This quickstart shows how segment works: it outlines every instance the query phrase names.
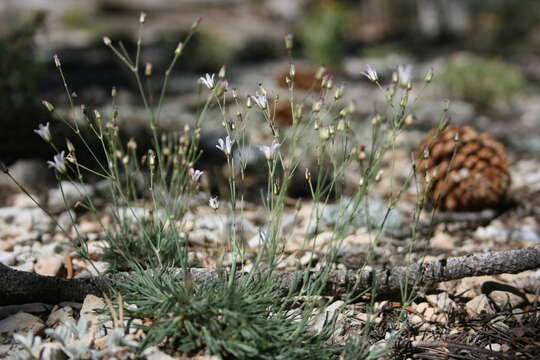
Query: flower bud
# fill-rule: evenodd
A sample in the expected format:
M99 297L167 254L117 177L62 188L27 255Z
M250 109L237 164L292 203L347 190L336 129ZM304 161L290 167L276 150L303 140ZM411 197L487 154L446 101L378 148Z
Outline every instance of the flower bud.
M106 36L104 36L103 39L104 44L107 46L111 46L112 44L112 42L110 38Z
M53 57L55 65L57 68L61 67L61 65L58 55L55 54Z
M226 64L222 65L218 73L218 77L221 79L224 79L226 75L226 65L224 65Z
M193 30L193 31L197 29L199 25L202 20L202 17L198 16L200 17L197 17L193 24L192 23L191 30Z
M315 79L318 81L322 81L321 80L326 73L327 70L325 65L321 65L318 69L315 75Z
M53 105L49 102L45 100L42 100L42 103L46 108L49 112L53 112L55 109Z
M142 24L144 24L146 19L146 13L142 12L140 13L139 22Z
M428 84L432 81L433 77L433 70L434 69L430 68L427 73L424 79L427 84L428 82Z
M145 76L150 77L152 74L152 64L149 62L147 62L145 66L145 73L144 71Z
M175 50L175 55L178 56L182 53L183 47L183 43L181 42L179 42Z
M288 50L292 50L293 46L293 35L289 33L290 34L285 35L284 40L286 49Z

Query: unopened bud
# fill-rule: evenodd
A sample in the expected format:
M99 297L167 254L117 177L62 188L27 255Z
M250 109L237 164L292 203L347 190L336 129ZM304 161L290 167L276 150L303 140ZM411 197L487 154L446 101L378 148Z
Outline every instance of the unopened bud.
M311 173L308 168L305 168L305 177L307 181L310 181L311 179Z
M55 65L57 68L61 67L61 65L58 55L55 54L53 57Z
M405 119L404 121L405 125L409 126L413 124L414 122L414 116L412 114L408 114Z
M128 150L132 150L132 151L136 150L137 146L137 145L136 141L132 138L131 137L127 144L127 146Z
M103 39L104 44L107 46L111 46L112 42L110 38L106 36L104 36Z
M295 104L294 108L293 117L293 124L296 124L300 122L302 118L303 114L303 110L304 106L303 104Z
M444 112L448 112L450 104L450 100L445 100L444 106L443 109Z
M408 102L408 93L407 93L401 98L400 102L400 106L403 107L401 108L406 107L406 106Z
M114 86L113 86L111 91L111 95L113 98L116 97L117 93L116 87Z
M181 42L179 42L175 50L175 55L178 56L182 53L183 47L183 43Z
M53 112L55 109L53 105L49 102L45 100L42 100L42 103L46 108L49 112Z
M338 100L343 96L344 92L344 86L342 83L336 90L334 95L334 99L337 100Z
M152 64L149 62L147 62L145 66L145 73L144 71L145 76L150 77L152 74Z
M323 98L320 98L320 100L313 103L312 108L312 112L316 113L320 112L321 108L322 108Z
M425 82L429 84L432 81L433 77L433 70L434 69L430 68L427 73L424 80L425 80Z
M192 25L191 28L192 30L196 30L197 29L199 25L202 20L202 17L198 16Z
M222 65L218 73L218 77L221 79L224 79L226 75L226 65Z
M66 138L66 145L69 152L71 153L75 151L75 147L74 146L70 140Z
M394 71L392 74L392 83L397 84L399 82L399 78L398 73Z
M291 79L294 79L296 74L296 71L295 64L291 63L290 66L289 71L289 75Z
M252 104L251 96L249 94L246 101L246 106L249 110L250 108L251 110Z
M144 24L146 19L146 13L142 12L140 13L139 22L142 24Z
M319 133L320 139L324 141L328 140L331 136L332 135L330 129L330 128L325 126L321 128Z
M326 73L327 70L325 65L321 65L318 69L315 75L315 79L318 81L322 81L321 80Z
M375 181L378 182L382 179L382 176L384 172L383 170L379 170L375 177Z
M284 40L286 49L289 50L291 50L293 47L293 35L289 33L290 34L285 35Z

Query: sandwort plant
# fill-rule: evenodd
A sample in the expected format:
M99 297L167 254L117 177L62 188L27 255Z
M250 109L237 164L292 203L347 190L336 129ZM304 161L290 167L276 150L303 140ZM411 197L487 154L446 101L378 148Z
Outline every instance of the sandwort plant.
M328 319L322 329L315 329L314 320L332 300L322 296L331 270L339 268L337 261L345 237L352 233L358 213L364 214L370 242L364 266L373 266L373 254L385 229L385 225L405 191L417 181L414 165L403 185L393 181L395 162L383 170L383 157L396 150L396 141L411 120L410 108L433 78L432 72L427 74L418 93L413 92L413 69L407 65L398 67L386 85L374 66L367 65L364 75L385 98L384 109L370 118L371 138L369 145L362 143L357 122L353 121L356 107L364 104L344 101L346 90L322 65L314 76L312 90L301 96L296 93L292 34L284 38L291 65L286 79L292 122L291 127L279 127L275 118L275 107L280 99L261 84L255 85L252 94L242 94L229 84L225 65L215 74L203 74L199 80L199 94L207 97L195 122L176 134L164 133L160 127L160 117L171 74L202 19L195 20L186 38L178 44L156 95L152 91L155 80L151 63L141 64L145 14L141 14L135 55L129 54L124 45L104 36L103 42L133 74L144 106L149 116L152 141L152 149L139 149L135 140L123 141L120 135L121 108L116 88L111 91L112 113L106 114L77 105L58 56L54 57L72 112L81 113L85 124L99 141L101 149L92 148L82 134L79 122L59 113L51 103L43 101L44 106L71 129L99 165L97 169L78 162L76 148L68 141L64 147L53 143L48 123L35 130L58 153L48 164L62 180L82 182L88 173L108 183L110 224L101 222L100 212L90 194L84 194L85 200L79 205L94 213L104 229L107 246L103 255L111 273L123 271L131 274L110 286L124 298L110 306L111 314L122 313L122 332L136 327L141 341L128 343L137 353L154 344L168 351L189 355L209 354L224 358L255 359L377 359L389 354L400 333L399 322L380 345L370 347L370 331L376 324L366 322L361 338L352 334L344 344L336 341L334 334L340 312L349 304L370 297L367 310L372 311L378 284L361 294L352 287L335 315ZM309 187L313 206L303 250L313 257L318 248L317 235L321 232L323 211L336 199L340 199L325 257L302 267L301 288L283 292L272 277L283 261L285 244L292 239L283 229L288 187L300 171ZM216 262L227 272L226 281L210 281L200 284L188 276L180 279L176 270L198 266L188 255L189 232L185 215L196 206L207 206L224 220L220 255L230 257ZM251 258L239 234L245 207L244 192L248 158L242 149L251 143L247 126L248 122L258 122L262 131L268 134L266 143L256 145L267 165L259 171L267 176L266 187L260 193L267 221L259 230L259 246L255 256ZM225 159L229 174L227 193L211 194L203 192L206 174L196 168L201 152L199 145L203 122L220 121L226 134L214 144ZM384 177L392 178L386 211L373 221L370 211L370 187ZM79 232L73 215L73 232L60 228L75 244L83 257L91 262L85 240ZM425 197L417 184L418 197L410 240L411 250ZM410 304L415 295L408 279L403 280L402 305ZM345 174L354 165L360 170L356 186L345 183ZM303 161L307 156L315 159L313 165L305 167ZM146 198L140 191L141 176L145 181ZM32 341L22 339L30 350ZM197 200L204 193L204 204ZM103 154L106 162L98 161Z

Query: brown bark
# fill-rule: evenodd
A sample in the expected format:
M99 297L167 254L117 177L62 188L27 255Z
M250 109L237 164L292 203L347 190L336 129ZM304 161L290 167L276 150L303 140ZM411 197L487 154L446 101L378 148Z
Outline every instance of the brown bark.
M371 291L376 283L376 294L383 295L399 291L404 285L428 287L440 282L474 276L514 273L540 268L540 245L523 249L475 254L386 269L353 271L349 270L341 270L329 271L324 291L324 295L341 295L351 292ZM124 273L111 275L109 278L65 279L18 271L0 264L0 305L36 302L53 303L64 301L82 301L87 294L99 295L108 291L110 282L125 282L128 274ZM198 268L190 269L172 269L180 279L186 279L197 284L226 279L228 274L226 270L217 270ZM304 271L276 272L272 274L277 285L283 292L297 291L301 288ZM322 276L322 272L310 272L308 277L312 280ZM236 273L237 278L245 277L248 273Z

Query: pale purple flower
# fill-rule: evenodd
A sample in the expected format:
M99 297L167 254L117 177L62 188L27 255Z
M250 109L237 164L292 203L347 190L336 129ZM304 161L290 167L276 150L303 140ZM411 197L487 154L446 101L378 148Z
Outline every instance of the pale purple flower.
M35 129L34 132L38 134L41 138L47 142L50 142L52 138L51 135L49 127L49 122L47 122L46 125L40 124L39 123L38 129Z
M369 80L373 82L377 82L379 79L377 71L373 65L369 64L366 65L366 69L363 73L362 71L362 75L366 76Z
M211 75L207 73L204 77L200 77L200 81L209 89L211 90L213 89L215 85L214 80L214 74Z
M265 146L259 146L259 149L262 151L266 158L268 160L272 159L274 155L276 150L280 147L280 143L274 139L272 142L273 143L269 146L263 145Z
M47 161L48 167L56 169L59 173L65 173L67 169L66 167L66 163L65 152L63 151L53 157L53 161Z
M399 81L400 85L405 86L406 86L411 82L413 73L413 66L411 65L399 65L397 69Z
M193 181L197 182L203 174L203 171L198 170L191 168L189 168L189 173Z
M218 143L215 147L222 151L223 151L225 155L230 155L231 153L232 147L235 141L236 140L230 140L232 139L228 136L226 136L225 140L224 140L220 138L218 139Z
M263 110L265 110L267 107L268 103L267 98L265 94L260 94L257 92L255 96L251 96L252 100Z
M217 195L216 197L211 197L209 200L209 205L212 209L216 211L219 207L219 203Z

